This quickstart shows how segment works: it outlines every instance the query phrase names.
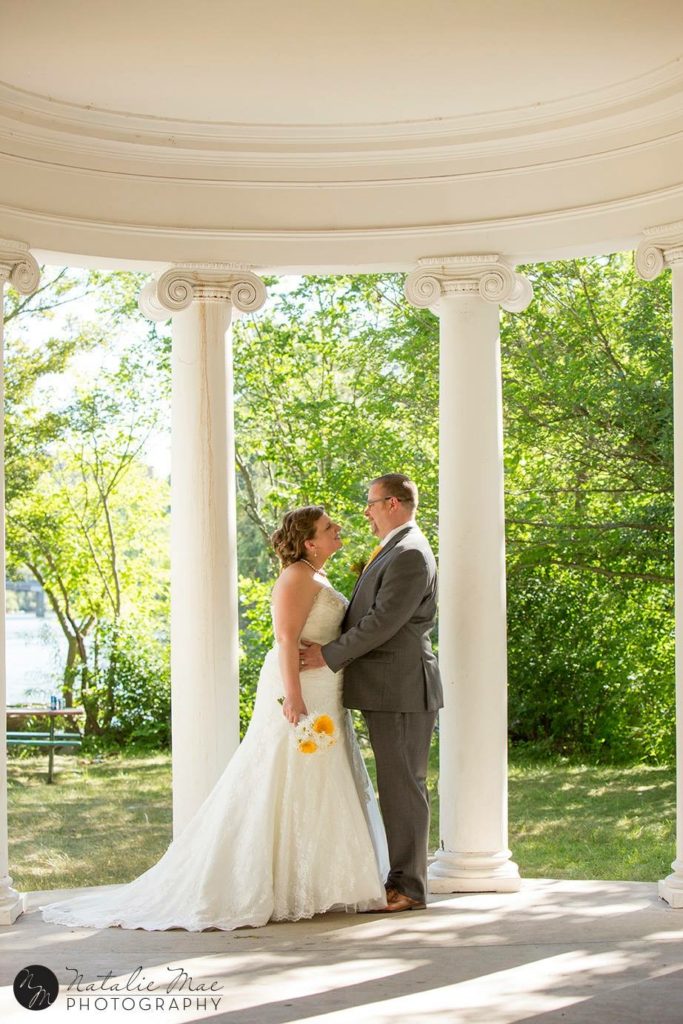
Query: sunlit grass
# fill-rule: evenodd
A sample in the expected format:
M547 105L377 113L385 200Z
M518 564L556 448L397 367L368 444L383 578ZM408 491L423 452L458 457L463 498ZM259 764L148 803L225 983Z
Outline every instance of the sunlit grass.
M46 785L45 758L10 759L8 768L10 848L11 873L16 886L23 890L103 884L124 881L137 876L159 857L171 840L170 756L166 753L145 756L108 758L94 763L83 757L55 755L55 783Z
M169 754L112 756L96 762L82 756L56 755L54 785L45 784L46 757L9 758L10 872L18 889L26 890L114 883L135 878L159 858L171 840L171 782ZM530 763L513 754L510 760L509 810L510 845L523 877L583 878L654 881L668 874L674 854L675 789L674 770L668 767L615 767ZM439 845L438 802L436 795L438 754L433 746L429 782L432 799L431 849ZM372 777L375 767L369 750L364 751Z
M510 844L523 876L531 877L584 878L654 881L669 874L675 853L675 772L671 767L535 766L515 763L511 757L509 795Z

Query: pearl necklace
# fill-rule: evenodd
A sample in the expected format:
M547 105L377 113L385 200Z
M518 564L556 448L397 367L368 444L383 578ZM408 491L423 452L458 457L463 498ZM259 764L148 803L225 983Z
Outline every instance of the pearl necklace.
M322 568L317 568L311 563L306 559L302 557L300 560L306 564L314 570L314 572L318 573L327 578L327 572Z

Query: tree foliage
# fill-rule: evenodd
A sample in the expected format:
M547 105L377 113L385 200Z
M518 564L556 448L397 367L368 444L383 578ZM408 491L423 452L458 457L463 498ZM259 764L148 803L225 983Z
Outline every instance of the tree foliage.
M671 294L668 274L649 284L637 278L630 254L526 268L534 282L535 300L523 316L505 316L502 334L505 396L510 689L510 714L513 739L545 743L555 749L614 759L669 759L674 750L673 541L673 460Z
M21 317L26 318L30 307L9 291L10 324L7 349L7 571L17 574L27 569L42 585L68 644L62 687L68 705L77 697L86 709L86 731L91 734L109 731L121 710L121 669L131 644L131 623L137 621L140 644L154 631L167 638L168 590L168 483L152 476L142 456L145 444L166 414L168 400L167 341L162 337L115 340L114 329L123 320L118 305L136 284L135 275L99 275L85 283L58 273L36 298L38 319L46 317L77 289L80 295L97 285L99 302L108 304L107 312L62 325L60 334L37 343L29 329L36 324L36 311L26 330L16 329ZM96 377L78 370L78 357L100 350L101 358ZM60 393L58 376L67 370L81 380L65 394Z
M534 283L535 299L524 315L503 315L501 328L505 431L510 711L511 738L559 751L612 759L668 759L673 753L672 439L670 285L665 276L650 284L637 279L629 254L524 267ZM264 314L239 322L235 342L239 493L244 517L242 571L270 579L276 570L259 551L285 508L317 501L343 522L346 548L332 569L336 584L349 592L354 580L351 568L372 543L360 511L368 479L398 469L416 478L421 490L420 523L437 547L438 439L438 321L430 312L414 310L403 297L401 275L307 278ZM263 636L271 628L264 613L261 620Z
M535 298L526 313L501 318L505 447L510 721L512 742L606 760L667 760L673 756L673 565L671 308L668 274L649 284L637 279L630 254L523 267L534 282ZM168 430L169 327L141 326L135 304L140 278L136 275L59 275L32 301L9 295L7 382L8 545L12 570L27 566L44 584L72 646L65 676L67 690L80 674L92 732L164 742L168 739L168 483L150 478L141 455L150 430ZM344 547L330 569L334 584L349 593L355 581L355 569L374 543L362 513L367 481L393 469L408 473L420 484L420 525L438 550L438 319L407 304L401 274L273 279L267 307L233 325L240 587L242 727L249 721L260 663L273 638L268 595L278 569L267 539L285 511L299 504L320 503L343 524ZM105 350L130 330L137 340L123 346L94 383L81 387L64 403L46 400L45 384L74 363L80 353ZM93 314L36 346L11 327L30 313L43 321L55 306L82 292L98 298Z
M432 316L408 307L402 295L402 278L396 276L305 278L292 291L279 295L269 312L237 322L234 333L238 486L242 508L262 546L285 511L295 505L322 503L331 515L343 520L347 550L335 564L336 579L348 586L353 579L352 565L374 545L363 515L367 480L399 465L421 483L423 529L434 539L437 523L438 344L434 343ZM264 559L257 563L262 574L273 570Z

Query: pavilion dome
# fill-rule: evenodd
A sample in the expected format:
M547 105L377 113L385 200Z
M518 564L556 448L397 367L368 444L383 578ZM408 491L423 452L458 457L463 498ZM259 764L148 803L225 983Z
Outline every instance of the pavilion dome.
M343 6L323 0L252 0L247 4L218 0L87 3L82 0L26 0L7 14L0 39L0 236L24 239L42 254L131 267L191 260L233 260L279 270L412 268L421 256L500 251L522 261L633 247L646 227L680 219L683 211L683 20L677 0L550 3L545 0L492 0L479 6L457 0L348 0Z

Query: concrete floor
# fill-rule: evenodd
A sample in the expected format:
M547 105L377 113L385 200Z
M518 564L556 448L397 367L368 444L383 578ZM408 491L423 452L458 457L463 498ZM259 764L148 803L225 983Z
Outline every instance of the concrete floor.
M25 914L11 927L0 928L0 1021L27 1021L28 1012L15 1001L11 987L18 970L33 963L49 966L60 981L60 993L44 1021L217 1021L233 1024L286 1024L293 1021L321 1024L383 1024L387 1022L482 1024L683 1024L683 915L658 899L655 885L642 883L528 880L518 894L477 894L432 897L427 911L382 916L333 914L302 922L273 924L260 929L202 933L71 929L43 923L37 905L69 894L65 890L27 894ZM152 985L145 997L138 992L102 995L100 976L112 971L109 985L126 980L140 966L137 984ZM167 993L170 979L178 976L166 968L183 968L192 979L181 991ZM78 971L83 977L81 988L94 981L97 990L77 996L66 988ZM68 999L90 999L90 1004L68 1005ZM213 1005L210 992L196 991L214 982Z

